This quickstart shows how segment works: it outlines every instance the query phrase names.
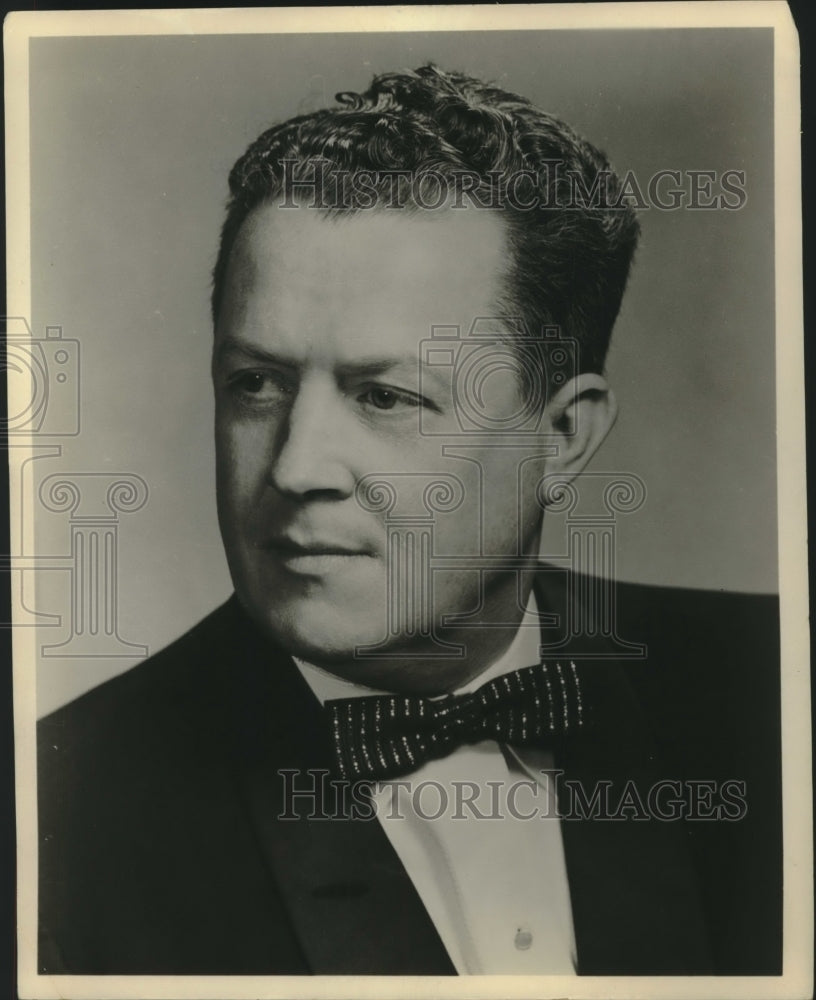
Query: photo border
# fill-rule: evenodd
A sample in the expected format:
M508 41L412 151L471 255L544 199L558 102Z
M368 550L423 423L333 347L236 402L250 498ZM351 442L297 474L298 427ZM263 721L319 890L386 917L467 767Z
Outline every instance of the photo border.
M18 988L20 997L158 998L345 997L411 998L420 996L485 998L568 997L805 997L811 995L813 939L808 601L803 362L799 60L797 35L785 3L686 3L429 7L41 12L12 12L5 22L8 267L8 316L31 316L28 85L28 41L47 36L412 31L615 28L769 27L774 29L775 217L777 460L782 698L784 897L783 975L779 977L528 977L520 976L448 977L42 976L36 972L37 852L35 729L36 704L32 665L36 661L34 629L13 629L14 691L18 850ZM11 497L11 516L19 521L19 498Z

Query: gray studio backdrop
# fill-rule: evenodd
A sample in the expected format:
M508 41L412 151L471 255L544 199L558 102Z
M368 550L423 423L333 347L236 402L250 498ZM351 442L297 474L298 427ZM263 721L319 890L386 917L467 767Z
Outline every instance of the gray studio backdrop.
M209 350L209 284L231 165L256 134L279 119L327 105L338 90L363 90L374 73L433 61L496 81L562 117L607 152L618 171L632 170L644 184L658 170L745 170L746 205L738 211L642 210L643 237L607 369L622 408L617 426L592 468L635 473L649 491L643 508L618 523L617 571L620 579L694 587L773 592L777 588L774 349L772 45L771 32L745 29L62 38L33 40L31 47L32 328L37 336L56 325L81 348L80 434L62 440L61 456L41 459L32 486L40 549L69 546L65 517L38 507L36 484L52 472L133 473L150 488L146 506L118 518L118 626L121 637L155 651L189 627L231 593L215 517ZM42 713L138 661L134 657L63 658L51 655L40 663L39 705ZM61 624L40 631L58 638L65 626L68 573L39 574L26 599L40 612L64 616ZM552 522L545 547L563 548L563 525Z

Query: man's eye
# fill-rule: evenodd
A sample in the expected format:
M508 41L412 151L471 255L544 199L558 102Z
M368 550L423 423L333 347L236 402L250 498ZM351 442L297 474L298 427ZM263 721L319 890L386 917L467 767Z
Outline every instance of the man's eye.
M391 410L400 404L404 406L415 407L419 406L422 401L407 393L383 386L370 386L360 396L361 401L369 404L377 410Z
M244 391L249 393L256 394L260 393L263 389L266 383L266 378L262 373L245 373L235 378L232 384Z
M268 399L277 398L287 393L289 388L285 380L279 373L249 370L235 373L228 378L228 387L239 396L250 397L257 399Z

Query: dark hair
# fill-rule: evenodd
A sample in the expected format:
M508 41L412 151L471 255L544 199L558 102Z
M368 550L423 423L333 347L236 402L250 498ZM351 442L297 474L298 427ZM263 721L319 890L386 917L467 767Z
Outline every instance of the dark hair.
M543 326L555 327L578 344L579 371L601 371L625 287L639 229L632 207L621 203L622 187L604 155L556 118L535 108L528 100L471 77L428 64L414 71L376 76L368 92L337 94L339 106L296 117L266 130L234 165L229 180L231 194L213 278L212 310L217 321L230 252L244 219L259 203L281 196L296 205L310 185L314 200L318 173L322 187L314 206L329 213L359 211L363 207L397 207L415 211L421 194L450 181L468 189L477 203L500 211L507 223L511 260L500 310L518 320L534 338Z

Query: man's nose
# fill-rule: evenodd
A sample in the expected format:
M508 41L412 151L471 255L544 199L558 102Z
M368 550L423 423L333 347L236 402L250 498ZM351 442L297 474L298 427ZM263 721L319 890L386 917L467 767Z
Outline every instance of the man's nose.
M320 382L304 381L298 388L293 402L284 421L279 425L268 471L268 482L281 493L293 497L326 494L340 498L351 496L356 481L348 460L351 442L342 399L334 388Z

